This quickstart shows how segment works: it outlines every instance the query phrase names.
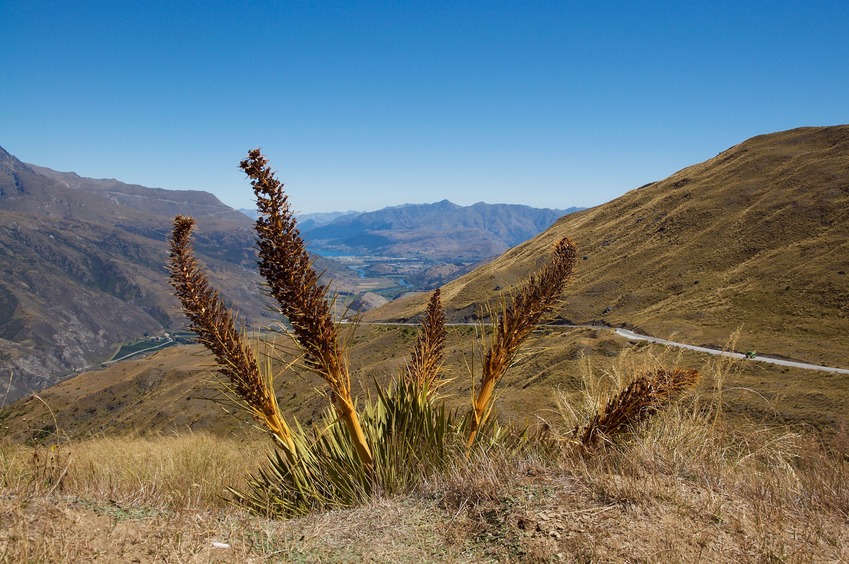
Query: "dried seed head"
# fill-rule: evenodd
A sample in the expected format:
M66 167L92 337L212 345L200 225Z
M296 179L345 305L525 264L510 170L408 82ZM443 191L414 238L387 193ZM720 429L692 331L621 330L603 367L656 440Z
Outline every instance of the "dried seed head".
M444 310L441 302L440 289L435 289L432 295L420 328L418 336L410 362L405 371L405 378L410 382L415 384L419 390L427 390L428 396L432 397L442 384L439 377L441 371L446 335Z
M546 313L554 306L572 272L577 259L577 246L569 238L563 238L556 244L554 255L538 275L531 275L528 281L520 290L509 307L504 308L503 314L494 318L495 334L492 344L484 359L480 386L473 402L472 424L468 443L472 444L477 429L487 416L495 387L513 361L521 345Z
M602 412L596 412L584 428L580 430L576 427L573 433L584 448L590 448L618 433L626 432L669 405L685 391L698 383L700 376L697 371L690 369L671 369L659 368L639 374L624 390L608 401Z
M184 312L189 319L191 330L198 334L198 338L214 355L220 371L229 381L232 389L250 412L287 446L294 449L289 428L282 416L271 385L261 376L253 351L244 341L243 334L237 327L237 318L234 312L226 307L219 293L213 289L202 267L195 257L191 242L191 234L195 226L193 218L178 215L175 219L170 244L170 280Z
M347 363L342 350L327 299L328 288L321 284L296 225L296 221L281 182L277 180L258 148L248 152L248 157L239 164L251 180L259 214L254 226L258 236L259 271L268 284L270 294L278 303L282 314L289 320L294 334L303 352L306 366L321 376L328 384L335 407L350 431L361 461L369 467L372 463L372 456L356 414L350 392L350 381Z

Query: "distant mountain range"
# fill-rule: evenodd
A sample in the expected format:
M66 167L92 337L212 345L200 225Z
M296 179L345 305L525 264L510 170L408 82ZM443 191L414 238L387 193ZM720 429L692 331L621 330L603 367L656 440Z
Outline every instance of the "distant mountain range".
M430 204L410 204L386 208L371 212L339 212L304 214L298 216L298 227L312 252L344 261L364 277L384 280L376 295L367 300L356 300L349 304L352 311L365 311L380 302L377 298L391 299L412 291L433 289L480 266L508 249L537 235L559 218L584 208L542 209L519 205L479 203L463 207L445 200ZM255 219L256 211L241 209L242 213Z
M352 211L302 214L298 216L298 225L301 233L308 242L312 251L327 256L378 256L408 258L415 257L471 263L493 257L539 234L562 216L584 209L577 207L565 209L536 208L522 205L477 203L470 206L460 206L446 200L429 204L408 204L367 212ZM247 216L255 220L257 212L247 209L239 209Z
M448 260L470 263L497 256L506 250L537 235L562 216L577 211L582 208L571 208L564 210L535 208L521 205L479 203L469 206L460 206L444 200L430 204L411 204L362 213L345 213L323 224L311 218L301 224L301 231L313 251L327 256L344 255L399 257L417 257L440 261Z

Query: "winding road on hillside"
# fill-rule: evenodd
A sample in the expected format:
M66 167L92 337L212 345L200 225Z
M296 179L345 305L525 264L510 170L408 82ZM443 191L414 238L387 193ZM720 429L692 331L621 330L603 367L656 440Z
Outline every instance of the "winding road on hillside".
M639 334L626 329L616 328L615 333L630 340L639 340L644 341L701 352L735 358L768 363L797 368L830 372L844 374L849 374L849 369L844 369L824 366L788 360L759 356L753 358L749 357L742 353L733 352L686 344L648 336Z
M762 356L751 357L746 354L687 344L644 335L622 328L612 329L616 335L630 340L646 341L667 346L681 348L698 352L757 362L763 362L790 367L849 375L849 369L838 368L795 361ZM607 327L596 325L550 324L544 324L539 327L560 328L583 328L602 329ZM369 322L364 324L371 325L418 326L418 323L392 322ZM446 323L446 326L475 326L480 324L473 322L457 322L453 323Z

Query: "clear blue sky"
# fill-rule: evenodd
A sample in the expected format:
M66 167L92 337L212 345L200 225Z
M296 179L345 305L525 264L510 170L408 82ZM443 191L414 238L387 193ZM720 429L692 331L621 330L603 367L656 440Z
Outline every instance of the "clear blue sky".
M368 210L390 205L451 200L464 206L478 201L520 203L542 207L593 206L707 158L751 136L806 125L849 123L849 2L506 2L355 2L281 1L277 2L79 1L1 0L0 5L0 145L23 160L59 170L163 188L208 190L233 207L252 207L250 186L236 166L249 148L259 146L270 157L299 211Z

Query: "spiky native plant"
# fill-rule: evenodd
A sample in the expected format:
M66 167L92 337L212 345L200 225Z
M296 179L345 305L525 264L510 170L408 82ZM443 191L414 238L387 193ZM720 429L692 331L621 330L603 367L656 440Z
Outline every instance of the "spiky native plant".
M264 515L301 515L311 510L347 507L364 501L376 492L390 495L410 490L435 473L443 470L460 444L455 417L446 411L444 403L435 404L432 393L441 385L438 380L445 337L444 316L437 290L433 295L413 352L414 361L399 380L385 389L378 387L376 400L365 402L361 412L360 425L373 454L373 466L367 468L358 460L351 436L339 422L337 414L329 410L309 438L299 426L295 438L298 457L288 457L275 453L267 465L249 479L250 491L229 490L244 505Z
M439 388L444 385L445 381L440 379L446 335L444 310L441 301L440 289L436 288L432 295L423 319L410 361L404 371L404 379L428 398L433 399Z
M367 467L373 466L373 456L359 420L350 391L350 379L347 365L327 299L328 288L320 282L297 226L281 182L277 180L259 149L249 151L247 159L241 161L240 166L249 177L256 197L259 216L254 225L258 236L259 271L268 283L269 293L279 304L281 313L289 320L294 334L304 354L304 364L327 382L334 407L350 434L360 461Z
M170 239L170 280L184 312L190 321L190 329L197 333L199 341L214 354L221 373L229 380L229 387L240 404L271 432L291 454L295 451L291 430L282 415L273 389L270 371L261 373L254 353L244 338L244 331L238 327L236 314L226 307L219 293L212 288L205 272L195 257L191 242L191 235L195 225L194 219L178 215L174 221L173 233Z
M281 183L275 178L259 150L251 150L241 166L251 179L260 216L255 225L258 239L260 273L268 282L268 290L291 325L291 333L302 351L304 363L326 381L332 403L321 425L307 432L295 423L294 431L281 415L272 386L271 369L261 370L237 323L237 315L227 308L195 258L190 242L194 220L178 215L171 240L171 279L182 306L201 342L214 353L220 371L228 378L231 395L264 424L282 447L251 480L248 493L231 490L237 499L261 514L280 515L300 514L314 509L351 506L378 492L391 494L411 489L432 473L444 471L457 452L468 452L476 437L486 435L492 443L507 444L508 434L490 417L495 387L515 358L520 346L557 300L576 262L576 246L567 238L557 243L553 258L518 291L509 307L503 302L501 313L492 316L494 328L478 388L472 392L472 408L464 423L446 412L444 403L435 406L434 394L444 382L440 378L446 332L439 289L433 293L408 366L397 384L378 391L376 400L365 402L360 420L352 400L345 347L340 343L328 300L328 290L314 269ZM641 376L591 421L580 436L587 446L654 413L697 377L674 371Z
M438 290L433 296L413 357L415 362L409 376L393 388L378 391L377 401L365 403L362 424L351 399L347 361L331 316L326 287L320 284L284 193L259 151L252 151L240 165L251 178L260 215L256 223L260 261L259 270L268 283L269 292L291 324L291 332L303 352L304 364L326 380L334 411L327 413L320 427L307 432L296 424L293 432L282 417L271 385L270 366L263 377L252 351L236 327L236 314L226 308L219 294L212 287L191 249L190 237L195 221L178 215L175 220L171 259L172 284L201 342L214 353L219 369L229 378L231 395L266 425L285 449L270 458L268 466L250 479L250 492L231 491L235 498L260 513L292 515L318 508L345 507L362 501L377 491L392 493L414 485L445 463L456 425L443 406L433 406L426 390L436 390L445 338L444 316Z
M669 405L685 391L698 383L700 376L696 370L674 368L676 369L656 368L638 374L631 383L615 396L609 399L603 409L596 411L581 429L577 425L573 431L573 436L585 451L597 446L601 442L609 441L614 435L632 431L640 424L659 411Z
M491 412L493 395L496 386L514 360L521 346L541 319L552 307L561 294L566 282L571 275L577 258L577 247L570 239L564 238L556 244L554 255L539 274L530 276L529 280L519 291L509 306L502 306L502 314L493 316L494 332L490 347L484 358L480 383L476 393L473 388L472 408L470 416L467 445L471 447L482 424L486 422Z

